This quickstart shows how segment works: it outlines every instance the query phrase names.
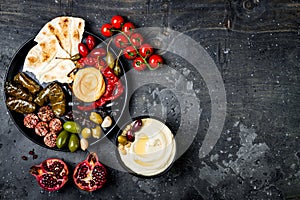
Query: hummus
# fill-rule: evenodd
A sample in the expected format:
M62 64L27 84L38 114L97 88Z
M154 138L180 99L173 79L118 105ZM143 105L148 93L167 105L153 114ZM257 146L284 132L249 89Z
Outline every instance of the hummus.
M82 101L87 102L91 102L95 101L101 97L104 94L105 90L105 82L100 70L97 69L93 67L89 67L79 70L76 74L74 80L72 89L75 96Z
M174 160L176 151L176 145L173 134L167 126L161 122L157 120L150 118L142 119L142 126L140 130L135 132L135 139L130 146L124 147L127 152L125 155L119 151L121 159L127 168L128 168L135 173L145 176L151 176L156 175L166 170L171 164ZM131 126L134 124L132 122Z

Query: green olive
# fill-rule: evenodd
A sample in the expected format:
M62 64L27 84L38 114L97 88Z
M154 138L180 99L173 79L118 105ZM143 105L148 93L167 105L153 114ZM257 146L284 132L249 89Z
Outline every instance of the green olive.
M90 120L97 124L101 124L103 121L103 119L100 114L99 114L95 112L91 112L90 116Z
M81 132L82 137L86 139L91 137L91 135L92 133L90 128L85 127Z
M95 138L99 139L100 138L102 134L102 130L100 126L98 124L96 127L92 129L92 136Z
M57 138L56 143L56 144L58 148L62 148L66 146L68 140L70 135L69 132L68 132L65 130L64 130L60 132Z
M74 152L78 149L80 145L78 135L73 133L74 134L71 134L68 145L68 147L70 151L70 152Z
M126 145L128 142L126 136L121 135L119 136L118 137L118 142L123 145Z
M80 133L80 125L73 121L66 121L63 125L64 130L65 130L72 133Z

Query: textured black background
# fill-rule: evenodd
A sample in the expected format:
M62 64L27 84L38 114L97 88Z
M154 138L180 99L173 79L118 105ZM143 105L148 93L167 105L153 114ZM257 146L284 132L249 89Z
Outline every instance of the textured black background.
M50 0L34 1L0 0L0 39L1 43L0 62L0 92L1 98L0 125L0 199L116 199L279 199L300 199L300 144L299 139L300 135L299 80L300 76L299 55L299 21L300 5L298 1L269 0L227 1L216 0L204 1L181 0L167 1L160 0L154 1L130 0L126 1L106 0L81 1L75 0ZM44 24L56 16L67 15L82 17L86 20L88 29L99 35L99 28L115 14L120 14L140 27L167 27L186 34L201 44L213 58L224 80L227 99L227 113L225 125L220 139L210 154L201 160L198 155L201 144L210 119L210 101L207 89L200 75L182 59L168 54L163 55L167 64L193 82L193 89L202 91L197 94L203 110L199 123L200 127L196 137L188 151L176 162L168 173L161 177L154 179L137 178L129 174L110 169L110 180L103 189L90 194L79 191L71 182L59 192L50 193L42 191L28 171L31 166L49 157L65 158L71 169L87 155L83 152L69 153L52 151L38 146L23 136L17 129L8 115L3 98L3 85L6 70L13 55L24 42L35 35ZM153 101L145 105L139 94L153 94L152 87L140 89L130 102L132 113L143 112ZM35 160L23 161L20 157L34 148L39 157ZM179 115L177 107L172 110ZM99 157L105 158L105 153Z

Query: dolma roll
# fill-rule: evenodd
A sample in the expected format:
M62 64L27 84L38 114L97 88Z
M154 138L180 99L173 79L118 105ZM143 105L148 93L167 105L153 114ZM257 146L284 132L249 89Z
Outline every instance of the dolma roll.
M39 84L38 84L32 79L24 73L23 72L19 72L18 74L14 76L14 81L19 84L23 86L25 88L27 88L30 93L35 94L40 91L41 87Z
M18 99L11 97L9 97L6 101L7 106L9 110L12 110L23 114L27 114L32 113L34 112L36 108L36 104L32 102L27 101L22 99Z
M5 93L9 96L15 97L17 99L21 99L26 100L31 102L33 100L33 96L21 86L16 84L9 81L7 82L5 82Z

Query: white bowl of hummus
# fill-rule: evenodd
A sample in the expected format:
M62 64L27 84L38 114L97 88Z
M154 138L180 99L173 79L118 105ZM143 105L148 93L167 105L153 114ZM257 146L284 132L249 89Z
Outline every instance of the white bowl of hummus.
M174 136L168 126L163 123L159 120L152 118L147 117L145 118L140 118L142 123L138 131L133 131L134 124L136 120L124 126L118 135L117 143L118 147L118 154L122 165L130 172L136 175L146 176L147 177L159 175L168 170L174 161L176 153L176 144ZM121 136L124 140L129 129L133 136L135 140L118 142Z

